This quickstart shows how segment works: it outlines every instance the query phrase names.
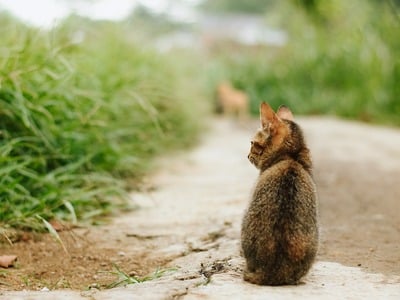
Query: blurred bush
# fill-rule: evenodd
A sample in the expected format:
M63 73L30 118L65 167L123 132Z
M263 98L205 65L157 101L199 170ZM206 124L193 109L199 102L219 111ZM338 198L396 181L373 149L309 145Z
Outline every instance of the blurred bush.
M230 79L236 87L243 89L250 94L253 113L257 114L259 101L268 101L275 107L285 103L293 108L296 113L307 114L330 114L367 121L400 125L400 76L400 21L398 8L387 1L361 1L329 0L327 1L275 1L275 6L269 9L266 20L271 27L285 28L289 35L288 43L281 48L261 47L249 50L239 49L235 51L217 53L217 61L211 68L215 82L225 77ZM314 3L314 8L309 7L301 2Z

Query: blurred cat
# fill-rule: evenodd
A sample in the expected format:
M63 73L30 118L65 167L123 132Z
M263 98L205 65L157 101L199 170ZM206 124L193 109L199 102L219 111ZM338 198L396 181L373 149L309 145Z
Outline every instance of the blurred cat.
M318 244L316 189L312 176L312 165L309 150L306 146L301 129L293 120L292 112L288 108L283 106L275 113L267 103L261 103L260 110L261 128L256 134L251 143L251 148L248 157L250 161L260 172L249 206L244 216L242 224L241 241L244 256L246 260L246 268L244 272L244 280L261 285L276 285L297 284L302 277L308 272L314 261L317 252Z
M217 101L218 101L217 105L221 112L225 115L234 116L241 120L245 119L248 115L248 98L247 94L242 91L235 89L230 83L225 81L219 84L217 88Z

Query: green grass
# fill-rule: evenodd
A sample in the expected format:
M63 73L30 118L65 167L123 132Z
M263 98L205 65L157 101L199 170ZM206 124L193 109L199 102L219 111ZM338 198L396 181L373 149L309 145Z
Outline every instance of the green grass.
M288 44L281 48L266 47L249 51L230 51L231 55L222 54L212 70L213 74L219 74L216 79L227 77L239 88L244 90L250 95L252 112L257 115L259 101L266 101L276 108L281 104L287 104L298 114L327 114L370 122L396 125L400 125L400 84L400 22L394 10L384 3L376 4L369 1L355 1L334 0L325 2L320 6L327 4L325 22L318 22L306 15L304 11L285 2L277 2L275 9L271 9L267 19L272 27L285 28L289 35Z
M160 278L167 273L171 272L176 271L176 268L172 268L164 269L157 268L154 272L148 275L142 277L134 276L128 274L122 270L116 265L114 263L114 268L115 270L111 272L110 273L117 276L117 279L105 287L109 289L121 286L125 286L131 284L135 284L142 283L148 281L154 280Z
M72 222L88 220L107 214L126 203L127 178L139 179L146 172L150 170L155 156L162 155L174 149L191 145L196 141L201 128L201 119L193 116L206 112L205 103L197 100L202 96L193 83L181 75L186 69L180 69L168 59L136 43L134 38L122 24L85 22L83 31L78 32L76 20L68 20L51 32L44 32L27 27L6 16L1 22L0 67L0 228L44 229L42 219L61 218ZM84 37L82 42L74 43L76 33ZM193 96L189 98L180 91L189 90Z

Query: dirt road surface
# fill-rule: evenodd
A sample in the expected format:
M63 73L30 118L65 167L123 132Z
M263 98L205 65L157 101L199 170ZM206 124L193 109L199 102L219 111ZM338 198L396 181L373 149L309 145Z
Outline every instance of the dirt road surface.
M132 267L147 264L149 271L160 267L164 272L161 277L141 283L110 289L69 290L35 291L0 291L0 299L41 299L187 299L391 299L400 299L400 130L323 118L308 118L297 121L303 128L313 156L315 177L318 189L319 201L321 242L317 261L303 283L297 286L271 287L254 286L241 280L244 261L239 252L239 240L241 219L258 172L246 159L251 137L259 125L255 120L243 126L229 120L213 120L210 124L210 131L199 146L189 153L183 153L164 160L160 171L148 178L149 188L146 192L132 194L132 201L140 206L139 210L118 217L109 225L93 231L94 244L108 249L108 256L130 258Z

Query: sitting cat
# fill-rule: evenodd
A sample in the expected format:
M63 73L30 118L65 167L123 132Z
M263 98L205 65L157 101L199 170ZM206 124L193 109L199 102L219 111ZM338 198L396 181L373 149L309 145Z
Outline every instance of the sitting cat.
M268 104L262 103L260 107L261 128L256 134L251 143L251 148L248 157L250 161L260 172L249 206L243 218L241 236L241 243L244 256L246 260L246 268L244 272L244 280L253 283L263 285L278 285L297 284L302 277L308 272L314 261L317 252L318 244L316 189L312 176L312 165L309 150L306 146L301 129L293 120L293 115L287 107L283 106L275 113Z
M224 115L233 116L240 120L244 120L248 115L248 98L247 94L240 90L236 89L228 82L223 82L218 85L217 90L217 102L218 108Z

